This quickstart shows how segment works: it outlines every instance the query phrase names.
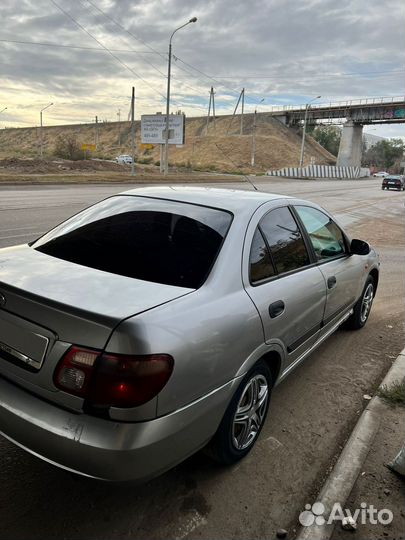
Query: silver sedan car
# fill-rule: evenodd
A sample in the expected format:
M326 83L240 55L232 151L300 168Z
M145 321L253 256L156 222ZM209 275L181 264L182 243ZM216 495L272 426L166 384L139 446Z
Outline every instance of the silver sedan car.
M35 455L64 469L98 479L144 481L165 471L205 446L220 463L230 464L244 457L254 446L267 415L271 390L343 323L359 330L367 321L379 280L379 255L364 241L350 239L325 209L306 201L267 193L184 187L151 187L112 196L75 215L34 242L0 250L0 432L11 441Z

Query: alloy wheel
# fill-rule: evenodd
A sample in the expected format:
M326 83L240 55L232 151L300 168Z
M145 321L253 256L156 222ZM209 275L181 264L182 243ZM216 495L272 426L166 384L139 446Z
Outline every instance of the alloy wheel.
M232 433L232 440L234 447L238 450L243 450L252 445L259 432L266 415L269 392L268 383L267 379L261 373L248 380L240 398L237 407L233 420Z
M371 308L374 296L374 288L372 283L369 283L364 293L362 301L360 317L363 324L366 321L369 315Z

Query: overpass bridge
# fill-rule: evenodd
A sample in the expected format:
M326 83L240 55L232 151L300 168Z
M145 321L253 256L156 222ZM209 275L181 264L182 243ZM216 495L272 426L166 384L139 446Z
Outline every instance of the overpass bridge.
M368 98L330 103L321 103L297 106L275 106L271 108L271 114L276 117L287 126L299 125L304 122L305 114L307 126L326 122L336 124L343 124L342 134L337 161L337 166L361 166L362 132L364 125L405 123L405 97L380 97L378 98Z

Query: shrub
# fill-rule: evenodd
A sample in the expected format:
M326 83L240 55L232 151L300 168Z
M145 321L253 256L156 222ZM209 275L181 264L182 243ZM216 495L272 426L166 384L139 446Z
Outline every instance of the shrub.
M137 163L142 164L149 164L153 162L153 157L149 157L141 158L138 157L136 160Z
M68 134L66 135L59 135L56 140L54 150L54 155L60 157L64 159L77 160L84 159L84 153L81 149L80 145L75 134Z

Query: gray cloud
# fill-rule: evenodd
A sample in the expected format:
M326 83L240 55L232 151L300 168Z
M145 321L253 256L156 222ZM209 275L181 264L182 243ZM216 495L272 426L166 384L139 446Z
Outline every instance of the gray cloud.
M178 32L172 41L175 56L217 80L210 79L179 60L173 62L173 106L182 108L190 115L202 115L207 105L209 86L215 87L220 112L230 112L243 85L246 89L248 107L265 98L262 108L277 103L300 103L320 93L325 101L373 96L405 95L404 72L405 34L403 28L405 5L403 0L317 0L214 0L148 0L64 0L55 1L105 46L115 49L134 49L145 54L114 52L117 57L131 68L131 72L104 51L67 49L30 45L0 43L0 62L4 81L0 91L1 103L11 103L1 118L2 123L36 123L37 112L30 114L30 107L51 100L56 104L49 112L49 122L79 120L99 110L114 120L117 107L127 108L131 85L135 84L139 98L138 112L153 112L162 106L165 93L166 53L170 32L193 16L198 16L198 22ZM48 0L3 0L0 9L2 20L7 22L0 32L0 39L46 42L98 48L98 44ZM92 3L139 38L131 37L96 9ZM162 54L152 54L145 42Z

